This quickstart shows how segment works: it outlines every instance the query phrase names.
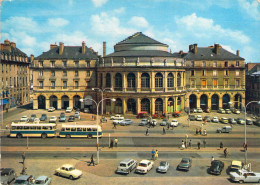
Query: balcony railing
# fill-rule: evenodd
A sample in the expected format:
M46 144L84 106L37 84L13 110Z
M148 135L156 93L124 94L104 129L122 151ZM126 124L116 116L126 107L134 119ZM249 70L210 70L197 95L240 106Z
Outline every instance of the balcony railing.
M62 90L74 91L72 90L81 91L88 90L88 89L90 90L94 87L78 86L66 86L68 87L60 86L54 86L56 87L48 86L34 86L34 88L33 86L34 90L42 90L44 91L49 90L53 90L57 91Z

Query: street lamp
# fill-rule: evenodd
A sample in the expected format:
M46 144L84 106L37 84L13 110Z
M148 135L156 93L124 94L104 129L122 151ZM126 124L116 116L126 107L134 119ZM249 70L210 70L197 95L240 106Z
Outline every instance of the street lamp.
M93 92L95 90L99 90L101 93L101 97L102 95L101 99L103 99L103 94L105 90L109 90L112 91L112 88L104 88L103 90L99 88L92 88ZM102 116L104 114L103 109L103 100L102 103Z
M246 105L241 102L237 101L233 101L239 103L243 105L245 110L244 109L244 113L245 127L244 128L245 142L243 143L247 144L246 135L246 109L249 104L254 103L258 103L256 104L260 105L260 101L251 101L246 104ZM247 162L247 151L245 148L245 165ZM233 102L228 102L229 105L233 104Z
M190 106L189 97L187 98L188 100L188 127L190 127ZM195 90L187 89L187 92L199 92L199 90ZM186 100L186 99L185 98L185 100Z
M95 102L97 109L97 119L96 117L97 123L96 121L97 129L97 164L99 164L99 142L98 127L98 119L99 121L98 116L99 104L105 100L109 99L113 101L113 102L117 101L113 98L114 99L108 98L103 99L98 102L97 102L94 100L90 98L85 98L86 101L87 99L92 101ZM81 102L85 101L83 100L85 99L80 99Z

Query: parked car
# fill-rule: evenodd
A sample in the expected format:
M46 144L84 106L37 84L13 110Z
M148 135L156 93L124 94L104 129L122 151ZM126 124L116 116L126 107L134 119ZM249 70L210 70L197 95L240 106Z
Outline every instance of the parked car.
M66 117L64 112L63 111L60 115L59 120L59 122L65 122L66 121Z
M189 111L192 113L197 113L197 109L195 108L193 108Z
M225 126L221 128L218 128L216 132L219 133L228 133L232 131L232 127L230 126Z
M1 185L9 185L14 179L15 181L16 175L15 170L12 168L2 168L0 169L1 173Z
M231 164L229 168L229 172L232 172L237 171L242 169L243 165L244 164L240 161L234 160L231 162Z
M231 114L232 113L230 109L226 109L225 112L227 114Z
M33 123L38 124L39 124L40 120L39 118L35 118L33 122Z
M203 113L203 110L201 108L197 108L197 113Z
M166 161L161 161L159 165L156 170L157 172L166 173L168 170L170 166L170 164Z
M144 118L148 117L148 116L147 112L139 112L136 117L137 118Z
M223 116L220 120L221 123L227 124L228 122L228 118L224 117Z
M35 184L46 185L50 185L52 180L52 179L47 176L40 176L36 178L35 183Z
M211 112L211 110L208 106L208 108L206 108L205 107L204 112L209 113Z
M31 185L31 183L29 183L29 178L32 176L28 175L21 175L17 177L13 185Z
M202 121L203 120L201 115L197 115L196 120L198 121Z
M206 116L202 119L205 121L206 119L206 122L211 122L210 116Z
M218 117L213 117L212 120L212 122L216 123L220 122L219 121Z
M238 124L244 125L245 124L245 120L241 118L237 118L236 120Z
M82 175L82 171L80 170L75 169L73 165L69 164L65 164L63 165L57 169L56 168L55 173L58 177L59 176L67 177L72 180L78 178L80 178Z
M177 165L177 170L184 170L189 171L190 168L192 164L192 159L190 158L182 158L182 159L178 166Z
M172 119L171 123L170 124L171 127L177 127L178 125L179 124L177 119Z
M223 114L225 114L226 113L224 109L220 109L216 112Z
M135 171L137 173L145 174L152 169L152 168L154 164L154 162L147 160L142 160L137 167Z
M33 122L36 117L36 114L32 114L29 120L31 122Z
M230 124L237 124L237 121L233 118L229 118L228 121Z
M236 109L234 109L233 112L235 114L240 114L240 110Z
M176 117L180 117L181 112L179 111L175 111L177 112L172 113L172 116L176 118Z
M54 107L50 107L48 110L48 112L52 112L56 110L55 109Z
M47 115L46 114L42 114L40 118L40 121L46 121L47 119Z
M153 125L151 126L156 126L157 124L157 120L155 119L153 119L151 123Z
M224 163L222 161L218 160L215 160L211 162L211 165L209 169L209 173L217 175L220 175L224 167Z
M164 118L160 124L162 126L167 126L168 124L168 119L165 118L165 120Z
M65 112L67 113L71 113L73 110L73 108L69 107L68 106Z
M79 118L80 114L79 110L78 112L77 110L74 115L76 117L74 118Z
M111 118L109 119L114 120L124 120L124 117L120 115L114 115L116 116L111 116Z
M254 125L259 126L260 126L260 119L258 119L252 123L254 123Z
M84 108L83 111L85 113L90 113L90 109L88 108Z
M68 122L74 122L75 120L75 116L74 115L70 115L68 119Z
M126 119L122 121L121 120L120 125L124 126L129 125L130 125L134 122L133 121L129 119Z
M189 115L190 122L191 121L195 121L196 120L196 116L194 115Z
M142 119L140 123L139 124L140 126L144 126L148 124L148 120L146 119Z
M56 123L57 119L57 117L55 116L51 116L50 121L49 119L49 123Z
M248 125L252 125L253 123L254 122L250 119L246 119L246 124Z
M117 168L116 173L120 173L129 174L132 170L136 168L137 164L137 160L131 159L126 159L120 162L118 167Z
M245 183L243 182L259 183L260 183L260 173L258 173L251 171L243 170L239 170L235 172L231 172L230 175L230 179L234 182Z
M26 116L22 116L20 120L20 122L28 122L29 120L30 119Z

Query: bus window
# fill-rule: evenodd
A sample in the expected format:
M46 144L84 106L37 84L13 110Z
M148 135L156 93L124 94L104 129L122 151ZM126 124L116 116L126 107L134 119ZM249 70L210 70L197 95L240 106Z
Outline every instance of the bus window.
M97 131L97 129L95 128L93 128L92 131Z
M82 128L77 128L78 133L79 132L82 132Z
M91 128L87 128L87 131L91 131Z
M83 131L86 132L86 128L83 128Z
M29 126L24 126L24 130L28 130L29 128Z
M47 126L43 126L42 129L44 130L48 130L48 127Z
M76 128L71 128L71 131L76 131Z
M41 126L40 128L38 125L37 130L41 130Z
M54 128L51 126L50 125L48 129L51 130Z
M66 128L66 131L70 131L70 128Z
M17 130L22 130L24 128L21 126L17 126Z
M36 127L34 126L30 126L30 130L36 130Z
M11 129L13 130L16 130L16 127L14 126L13 125Z
M62 128L61 131L65 131L65 128Z

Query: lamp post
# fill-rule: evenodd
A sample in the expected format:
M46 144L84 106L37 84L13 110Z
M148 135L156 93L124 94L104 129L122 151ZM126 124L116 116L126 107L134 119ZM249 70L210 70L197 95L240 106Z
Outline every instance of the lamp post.
M105 90L108 90L112 91L112 88L104 88L103 90L99 88L92 88L93 92L95 90L97 90L101 92L101 97L102 95L101 99L103 99L103 94ZM101 112L102 110L102 116L104 114L103 109L103 100L102 102L102 108Z
M100 103L104 101L102 100L106 100L109 99L113 101L117 101L115 99L107 98L103 99L98 102L97 102L94 100L90 98L85 98L86 101L87 99L92 101L96 104L97 110L96 127L97 125L97 145L96 143L97 147L97 164L99 164L99 142L98 127L98 120L99 122L98 116L98 112ZM85 99L80 99L81 102L85 101L83 100Z
M254 103L258 103L256 104L260 105L260 101L251 101L246 104L246 105L241 102L237 101L233 101L241 104L244 106L244 115L245 125L244 130L245 142L243 143L247 144L247 138L246 140L247 135L246 134L246 109L249 104ZM247 164L247 151L245 148L245 164ZM228 101L229 105L233 104L233 102L229 102Z

